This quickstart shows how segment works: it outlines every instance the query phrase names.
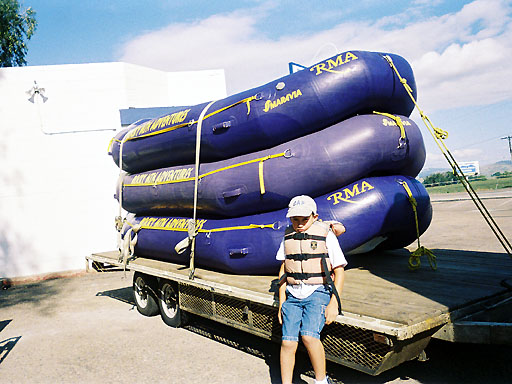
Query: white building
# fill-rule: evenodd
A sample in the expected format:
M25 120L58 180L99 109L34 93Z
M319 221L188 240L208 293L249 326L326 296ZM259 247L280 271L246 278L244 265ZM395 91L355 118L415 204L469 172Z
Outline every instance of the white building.
M116 130L121 128L120 109L192 105L226 96L224 70L218 70L170 73L134 65L116 62L108 63L0 68L0 279L83 269L85 265L85 256L93 252L117 249L114 219L118 212L117 201L113 198L119 170L107 153L108 145ZM45 88L34 95L34 80L37 87ZM32 95L34 103L28 100Z

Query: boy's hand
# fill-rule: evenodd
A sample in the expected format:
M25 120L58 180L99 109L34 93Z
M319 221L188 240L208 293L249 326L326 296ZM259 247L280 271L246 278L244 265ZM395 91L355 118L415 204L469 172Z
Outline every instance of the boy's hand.
M331 324L336 318L339 313L338 314L338 309L337 300L335 299L330 301L326 308L325 313L326 320L325 324Z
M345 226L341 223L337 221L332 220L330 221L325 221L325 223L327 223L332 231L337 237L346 232L346 230Z
M282 313L281 311L282 307L280 304L278 311L278 320L280 325L284 324L283 323L282 318Z

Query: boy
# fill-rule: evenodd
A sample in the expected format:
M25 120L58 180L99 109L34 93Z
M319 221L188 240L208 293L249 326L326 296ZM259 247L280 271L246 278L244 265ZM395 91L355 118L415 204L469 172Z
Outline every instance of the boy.
M336 297L341 294L344 278L344 268L347 263L334 233L339 235L346 230L341 223L330 224L318 222L317 205L310 196L300 195L295 197L290 201L287 215L293 225L286 229L285 236L275 258L283 261L280 270L279 305L278 318L282 328L282 341L280 357L282 384L290 384L292 379L299 332L309 355L315 374L315 384L329 383L326 372L325 352L319 336L324 324L331 324L335 319L341 306ZM332 273L334 273L334 283L336 294L332 294L328 284Z

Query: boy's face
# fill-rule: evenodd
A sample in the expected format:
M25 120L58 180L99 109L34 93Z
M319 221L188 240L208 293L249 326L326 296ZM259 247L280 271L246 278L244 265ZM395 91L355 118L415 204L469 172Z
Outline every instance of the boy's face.
M318 215L315 215L311 214L310 216L294 216L290 218L293 227L296 232L303 232L307 231L318 217Z

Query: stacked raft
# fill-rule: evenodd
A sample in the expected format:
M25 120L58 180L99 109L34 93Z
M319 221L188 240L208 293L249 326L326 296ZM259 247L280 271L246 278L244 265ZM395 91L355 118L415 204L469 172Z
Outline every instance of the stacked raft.
M177 254L174 246L187 236L187 221L193 215L196 167L198 177L195 264L202 267L239 274L276 274L279 266L275 255L288 223L285 217L287 204L294 195L308 194L317 202L320 219L341 221L348 231L338 238L342 249L348 254L380 249L390 249L406 246L415 240L417 232L410 196L416 200L419 234L423 233L431 222L431 200L422 185L414 179L424 165L425 150L421 134L416 124L408 118L414 105L389 63L390 58L416 95L413 73L408 63L401 56L372 52L352 51L340 54L308 68L253 89L217 101L184 108L178 112L152 120L140 121L120 132L113 139L110 152L114 160L126 173L118 184L117 197L123 208L131 213L123 231L137 228L136 255L181 263L188 263L189 253Z

